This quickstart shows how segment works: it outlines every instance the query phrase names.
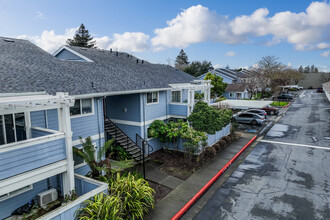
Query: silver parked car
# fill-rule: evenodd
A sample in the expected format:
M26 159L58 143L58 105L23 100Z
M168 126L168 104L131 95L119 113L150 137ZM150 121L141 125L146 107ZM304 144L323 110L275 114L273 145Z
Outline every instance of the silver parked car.
M267 118L267 115L266 111L259 109L249 109L244 112L250 113L254 113L260 115L261 116L265 116L263 117Z
M265 118L264 117L254 113L250 113L244 112L242 113L237 114L233 116L232 117L232 122L244 123L248 124L257 125L257 124L261 125L265 122Z

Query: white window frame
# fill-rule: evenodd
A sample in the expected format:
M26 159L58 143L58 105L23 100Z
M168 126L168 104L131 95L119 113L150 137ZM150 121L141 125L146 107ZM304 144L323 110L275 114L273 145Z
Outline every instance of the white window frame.
M232 92L229 93L229 98L234 98L234 93Z
M28 137L26 129L26 116L25 112L19 112L15 113L5 114L6 115L12 115L13 119L14 133L14 137L15 141L11 143L15 143L18 142L17 139L16 122L15 114L20 113L24 113L25 133L26 131L26 139L28 139ZM4 144L8 144L6 136L5 121L4 115L0 115L0 116L2 119L2 128L3 132L2 130L4 137Z
M19 189L23 189L17 192L13 193L13 191L11 192L9 192L3 195L7 195L5 196L0 198L0 202L4 201L8 199L16 196L31 190L33 189L33 185L31 185L33 184L29 185L21 188ZM18 188L17 190L19 190Z
M183 103L182 100L182 90L171 90L171 102L169 102L174 104L177 103ZM180 102L173 102L172 99L172 92L180 92Z
M79 100L80 102L80 111L81 113L76 115L70 115L70 118L77 118L81 117L90 116L95 114L94 109L94 98L80 98L75 101ZM83 114L82 115L82 100L84 99L91 99L91 105L92 111L91 113Z
M74 169L76 169L84 166L88 164L83 160L83 162L79 164L74 166ZM97 153L98 149L97 148L96 143L91 143L94 145L95 151L95 155L94 155L97 160ZM78 149L82 149L82 146L78 147L77 146L73 146L73 147Z
M159 102L159 92L158 91L156 92L148 92L151 93L152 97L152 102L150 103L148 103L147 94L149 93L146 93L146 105L151 105L160 103ZM157 93L157 102L153 102L153 94L156 93Z

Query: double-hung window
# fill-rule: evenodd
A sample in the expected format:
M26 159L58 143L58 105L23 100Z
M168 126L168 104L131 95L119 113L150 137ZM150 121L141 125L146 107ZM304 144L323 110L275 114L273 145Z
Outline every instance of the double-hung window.
M171 102L176 103L180 103L181 101L181 91L172 91L171 94Z
M71 116L80 115L91 114L93 111L93 100L90 98L86 99L79 99L75 100L75 103L73 107L70 107L70 114Z
M151 93L147 93L147 104L153 104L158 103L158 92L149 92Z

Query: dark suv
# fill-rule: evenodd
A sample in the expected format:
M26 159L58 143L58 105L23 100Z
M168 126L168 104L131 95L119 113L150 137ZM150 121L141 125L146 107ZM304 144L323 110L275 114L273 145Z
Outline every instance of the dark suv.
M292 101L293 100L293 96L290 94L282 93L284 94L280 94L277 98L279 100L287 100Z

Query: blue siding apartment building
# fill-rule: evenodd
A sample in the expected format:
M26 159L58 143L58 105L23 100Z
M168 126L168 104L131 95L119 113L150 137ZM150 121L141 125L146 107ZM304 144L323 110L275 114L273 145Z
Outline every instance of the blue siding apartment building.
M138 161L141 157L141 151L136 141L137 135L149 142L155 152L162 147L159 142L147 138L147 129L154 120L165 120L175 118L186 118L193 111L195 90L205 92L205 101L210 102L210 82L197 79L168 65L153 64L126 53L68 46L63 46L51 55L28 41L0 37L0 184L0 219L9 218L16 209L37 198L37 194L54 190L62 196L67 195L74 189L80 195L77 199L44 215L41 219L73 219L73 214L83 201L101 192L107 191L107 185L84 176L90 170L82 159L73 154L72 147L81 147L81 138L91 137L96 149L104 144L107 139L112 137Z

